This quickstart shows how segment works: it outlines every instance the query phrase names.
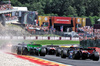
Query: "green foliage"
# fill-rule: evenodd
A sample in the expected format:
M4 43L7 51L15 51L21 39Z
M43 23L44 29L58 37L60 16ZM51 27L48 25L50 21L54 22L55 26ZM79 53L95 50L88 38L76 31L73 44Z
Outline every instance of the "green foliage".
M91 17L93 16L89 16L90 19L92 23L92 26L94 24L98 24L97 20L100 18L100 17L95 16Z
M75 17L79 16L77 17L86 16L98 16L100 19L100 0L9 0L11 1L13 6L25 7L29 7L27 8L31 11L38 11L39 15L56 16L66 16ZM94 24L94 18L90 17L92 21L92 24ZM8 0L4 0L2 1L6 1Z

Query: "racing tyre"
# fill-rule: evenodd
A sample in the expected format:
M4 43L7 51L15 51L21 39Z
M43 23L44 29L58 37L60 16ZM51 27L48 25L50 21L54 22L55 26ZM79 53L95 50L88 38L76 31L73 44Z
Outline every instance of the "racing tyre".
M60 56L61 52L61 50L59 49L57 49L56 54L56 56Z
M40 52L40 56L45 56L46 54L46 49L45 48L41 48Z
M83 53L82 56L82 60L84 60L88 58L88 54L87 53Z
M20 55L21 53L21 49L22 51L21 47L17 47L17 54Z
M94 52L93 56L93 60L96 61L100 60L99 59L99 53L98 52Z
M27 55L28 53L28 49L24 47L22 49L22 55Z
M39 51L36 51L36 55L39 56Z
M66 50L62 50L61 53L61 58L66 58L67 56L67 51Z
M74 51L72 57L74 59L80 59L80 53L78 51Z
M35 50L34 50L30 48L29 51L30 56L31 55L35 55Z

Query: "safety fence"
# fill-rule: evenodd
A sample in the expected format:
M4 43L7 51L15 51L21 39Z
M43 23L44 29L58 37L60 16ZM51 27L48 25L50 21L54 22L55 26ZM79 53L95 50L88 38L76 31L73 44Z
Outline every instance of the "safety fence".
M79 38L77 37L51 37L47 36L49 37L41 36L0 36L0 40L8 40L12 39L17 40L68 40L79 41Z
M92 39L89 39L85 40L81 40L80 42L80 46L83 47L100 47L100 39L94 39L96 40Z

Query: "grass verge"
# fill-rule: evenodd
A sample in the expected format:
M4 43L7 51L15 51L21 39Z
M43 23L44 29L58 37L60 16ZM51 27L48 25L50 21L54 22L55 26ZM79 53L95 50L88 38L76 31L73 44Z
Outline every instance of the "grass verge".
M27 43L31 43L32 42L38 44L47 45L52 44L56 45L67 44L79 44L79 41L75 41L65 40L0 40L0 44L2 44L3 42L3 44L11 42L11 43L16 44L24 42Z

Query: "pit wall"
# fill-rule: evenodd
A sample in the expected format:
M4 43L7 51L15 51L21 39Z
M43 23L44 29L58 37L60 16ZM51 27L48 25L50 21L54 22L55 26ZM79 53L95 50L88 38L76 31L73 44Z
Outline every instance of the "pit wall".
M0 40L7 40L11 39L20 40L68 40L79 41L79 37L50 37L38 36L12 36L14 37L10 36L0 36Z

